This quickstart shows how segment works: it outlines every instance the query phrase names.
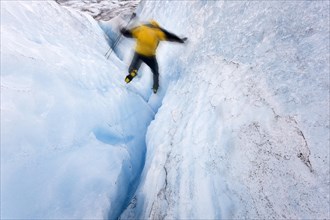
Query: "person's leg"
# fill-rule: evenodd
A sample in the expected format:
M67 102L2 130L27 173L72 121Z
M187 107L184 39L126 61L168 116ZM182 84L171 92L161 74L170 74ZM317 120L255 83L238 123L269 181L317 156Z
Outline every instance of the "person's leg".
M159 85L159 69L156 57L154 56L150 57L142 57L142 61L146 63L150 68L153 74L153 89L154 93L156 93L158 89Z
M129 75L126 76L125 81L127 83L129 83L137 74L137 72L141 65L142 61L140 55L136 53L135 52L131 63L128 70L129 74Z

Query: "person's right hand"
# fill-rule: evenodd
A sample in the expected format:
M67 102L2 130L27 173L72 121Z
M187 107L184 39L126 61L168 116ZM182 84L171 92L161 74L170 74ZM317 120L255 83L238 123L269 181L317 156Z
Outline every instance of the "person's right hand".
M125 28L121 27L120 30L121 33L123 33L127 31Z

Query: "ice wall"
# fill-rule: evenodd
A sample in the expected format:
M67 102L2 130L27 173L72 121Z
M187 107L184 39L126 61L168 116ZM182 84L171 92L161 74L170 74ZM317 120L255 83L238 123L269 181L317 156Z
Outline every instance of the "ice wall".
M163 82L169 83L162 105L148 130L147 137L147 157L141 185L122 218L179 219L231 219L254 218L262 219L301 218L308 219L329 218L329 22L329 1L255 1L251 2L233 1L142 1L144 6L140 8L142 19L153 18L170 31L189 38L188 44L184 47L165 43L160 46L158 55Z
M126 65L113 55L109 61L104 55L108 49L104 34L95 20L90 17L62 7L52 1L1 1L1 219L91 219L116 218L129 200L137 185L139 176L144 163L146 129L154 114L140 95L133 91L135 87L123 85L127 69Z

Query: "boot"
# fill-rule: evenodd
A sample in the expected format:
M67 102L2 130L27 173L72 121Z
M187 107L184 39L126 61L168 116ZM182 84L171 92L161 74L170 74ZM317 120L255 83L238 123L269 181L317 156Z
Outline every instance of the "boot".
M137 70L132 70L130 74L126 76L125 81L127 83L131 82L133 78L137 75Z
M156 94L158 90L159 86L156 84L154 84L152 89L153 89L154 94Z

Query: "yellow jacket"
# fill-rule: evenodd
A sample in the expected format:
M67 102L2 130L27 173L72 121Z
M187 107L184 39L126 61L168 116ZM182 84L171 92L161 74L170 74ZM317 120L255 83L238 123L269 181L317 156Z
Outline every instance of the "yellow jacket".
M164 32L163 32L158 28L156 28L144 25L135 28L131 30L132 35L136 40L136 44L135 51L140 54L147 56L155 56L156 52L156 50L160 41L165 40L166 40L166 36Z
M174 41L182 43L184 43L184 41L175 35L169 32L162 28L155 22L156 23L153 23L141 25L130 30L122 29L121 31L124 36L128 37L132 37L136 39L136 44L135 51L139 54L146 56L155 56L156 54L156 50L160 41L164 41L165 40L170 41Z

